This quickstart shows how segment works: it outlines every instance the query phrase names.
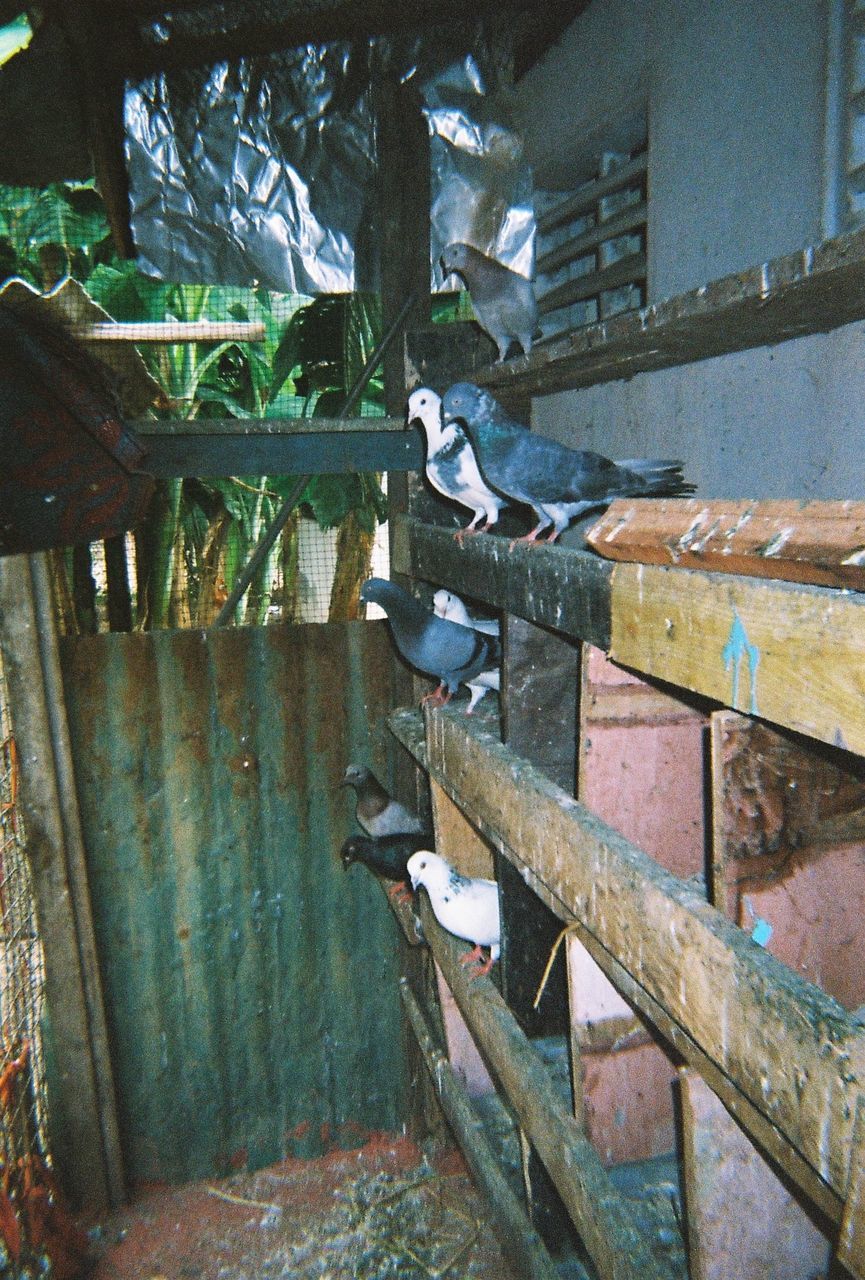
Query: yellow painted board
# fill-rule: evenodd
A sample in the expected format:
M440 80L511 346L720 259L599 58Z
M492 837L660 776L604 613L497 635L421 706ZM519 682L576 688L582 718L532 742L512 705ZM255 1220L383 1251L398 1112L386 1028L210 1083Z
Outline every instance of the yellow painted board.
M840 747L865 755L865 597L847 591L645 565L616 564L611 583L611 657L619 663L706 696L746 714L758 716Z

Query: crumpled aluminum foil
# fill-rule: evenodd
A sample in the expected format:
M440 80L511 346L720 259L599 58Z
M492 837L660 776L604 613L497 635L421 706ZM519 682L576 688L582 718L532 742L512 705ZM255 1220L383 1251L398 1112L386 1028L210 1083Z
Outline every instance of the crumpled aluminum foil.
M125 119L133 230L141 270L174 282L262 285L275 291L309 294L375 289L375 139L369 87L374 47L334 43L194 71L155 76L126 90ZM517 135L488 115L486 88L477 58L468 54L429 75L430 57L414 51L403 63L402 78L418 75L431 135L432 190L431 273L433 288L443 284L438 258L447 242L465 240L526 275L532 274L535 231L530 176Z

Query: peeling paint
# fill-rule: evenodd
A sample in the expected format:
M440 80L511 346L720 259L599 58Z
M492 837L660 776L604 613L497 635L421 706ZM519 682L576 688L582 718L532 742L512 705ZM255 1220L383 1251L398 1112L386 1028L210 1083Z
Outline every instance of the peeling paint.
M750 714L759 715L756 691L756 679L760 656L759 648L749 642L745 628L735 608L728 640L722 650L721 655L725 670L732 670L732 683L731 704L734 708L739 706L739 678L742 658L747 657L750 689L748 708Z

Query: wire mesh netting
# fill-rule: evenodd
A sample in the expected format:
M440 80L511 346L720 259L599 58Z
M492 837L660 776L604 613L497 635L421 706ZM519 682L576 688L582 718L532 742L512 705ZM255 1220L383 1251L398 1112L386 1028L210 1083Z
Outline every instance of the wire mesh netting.
M46 1135L47 1121L44 1063L41 1034L44 990L43 953L36 922L30 873L25 854L23 821L18 801L18 760L10 718L4 669L0 660L0 1035L0 1236L0 1269L3 1275L25 1275L28 1264L41 1271L45 1256L37 1220L39 1201L44 1205L53 1199Z

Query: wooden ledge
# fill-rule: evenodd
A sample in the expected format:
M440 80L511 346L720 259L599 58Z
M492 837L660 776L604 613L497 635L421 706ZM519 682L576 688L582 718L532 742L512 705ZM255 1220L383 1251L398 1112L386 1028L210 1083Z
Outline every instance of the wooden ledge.
M542 394L631 377L638 373L673 366L834 329L865 316L865 230L859 230L743 270L658 303L580 329L517 358L471 373L473 380L492 389L511 388L530 394Z

